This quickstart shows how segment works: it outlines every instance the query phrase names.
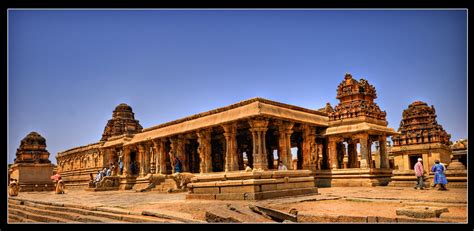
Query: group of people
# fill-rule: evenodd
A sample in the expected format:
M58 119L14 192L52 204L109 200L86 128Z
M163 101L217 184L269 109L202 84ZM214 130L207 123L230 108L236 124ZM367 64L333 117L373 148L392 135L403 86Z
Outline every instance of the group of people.
M437 190L447 190L446 185L448 183L445 175L446 169L446 168L439 160L435 160L435 165L432 166L431 171L432 172L434 172L434 179L433 183L430 187L435 187L439 184L439 189ZM417 189L424 189L424 174L425 172L422 164L423 160L419 157L417 162L414 167L415 173L416 178L417 176L417 182L414 188Z

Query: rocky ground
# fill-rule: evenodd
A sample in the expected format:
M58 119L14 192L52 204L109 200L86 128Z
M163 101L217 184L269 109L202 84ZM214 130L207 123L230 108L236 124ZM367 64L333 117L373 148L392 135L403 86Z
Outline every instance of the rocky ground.
M276 222L267 214L258 214L250 209L248 205L256 205L282 212L282 214L298 214L298 222L404 222L408 223L415 222L446 222L463 223L467 222L467 189L455 188L445 191L440 191L432 189L424 190L416 190L412 188L388 187L334 187L332 188L319 188L319 195L274 199L255 202L243 201L185 200L185 193L163 193L154 191L148 192L119 191L92 192L81 190L67 190L65 194L59 195L52 192L21 192L17 198L50 202L70 203L90 206L126 209L134 212L153 211L205 221L238 222ZM438 217L431 218L409 217L405 215L397 215L397 209L410 209L414 207L423 209L432 208L447 208L448 212L444 212ZM293 209L292 213L288 212Z

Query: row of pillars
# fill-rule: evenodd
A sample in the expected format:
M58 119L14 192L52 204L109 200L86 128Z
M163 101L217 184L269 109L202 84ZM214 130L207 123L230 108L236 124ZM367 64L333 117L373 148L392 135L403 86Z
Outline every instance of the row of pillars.
M144 176L149 173L157 173L166 174L167 170L166 161L168 153L169 153L171 161L175 155L182 162L183 172L189 171L188 157L185 153L185 139L184 135L179 135L169 138L171 144L169 152L167 152L166 147L167 138L161 138L134 145L123 146L123 152L118 154L123 157L123 175L128 176L131 174L130 170L131 154L132 150L137 151L137 157L139 161L139 176ZM253 158L253 168L268 170L267 149L265 136L268 129L269 120L265 118L249 119L248 121L252 138L253 150L252 154ZM239 166L238 162L239 158L237 139L237 122L220 125L224 129L225 145L225 171L239 171ZM303 135L302 153L303 155L303 169L317 170L318 160L318 147L316 143L316 131L315 127L304 124L302 125ZM276 121L275 125L278 127L279 138L278 139L278 148L279 158L288 169L293 169L291 150L291 135L293 131L294 122ZM197 149L200 161L200 172L205 173L212 172L211 141L211 128L196 131L197 141L199 145ZM320 152L323 148L319 147ZM174 174L174 168L172 170Z
M357 134L349 138L348 147L348 164L350 169L356 167L357 159L357 152L356 148L358 143L360 143L360 151L361 157L360 164L360 168L369 168L371 165L371 147L373 141L379 141L380 168L388 168L389 166L388 154L386 150L386 135L379 135L374 138L370 139L368 134ZM328 138L329 164L332 169L339 169L340 167L337 156L341 155L341 149L346 147L342 144L343 138L336 136L331 136Z

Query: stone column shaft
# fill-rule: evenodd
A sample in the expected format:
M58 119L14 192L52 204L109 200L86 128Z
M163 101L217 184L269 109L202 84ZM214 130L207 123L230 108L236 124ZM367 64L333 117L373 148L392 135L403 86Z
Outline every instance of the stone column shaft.
M366 135L360 137L360 147L361 157L360 168L370 168L369 163L370 165L370 161L368 159L368 136Z
M131 151L129 146L125 146L127 147L123 147L123 163L124 161L123 170L123 175L127 177L130 176L130 170L129 168L131 160L130 159L130 155Z
M279 136L279 147L278 149L280 161L289 169L293 169L292 163L291 148L291 142L290 138L293 131L292 129L294 125L294 123L290 122L285 122L281 121L276 124L278 126Z
M302 126L303 130L303 140L302 147L303 165L303 169L316 170L317 162L317 158L316 136L316 132L315 128L305 124Z
M139 176L142 177L145 175L145 148L143 144L139 144L138 146L139 162L140 163Z
M200 159L200 173L205 173L212 172L212 158L211 151L212 153L211 144L211 129L204 129L206 130L201 130L197 132L199 147L198 146L198 151Z
M331 137L330 137L328 141L328 158L329 166L327 166L331 169L338 169L337 156L337 140Z
M266 149L265 136L267 129L267 128L269 121L265 119L252 119L254 120L249 120L250 128L251 133L252 131L253 141L254 152L253 155L254 160L253 162L254 168L260 168L263 170L267 170L268 168L267 156Z
M221 125L223 126L226 143L226 150L225 167L225 171L238 171L237 142L236 137L237 129L237 125L234 123L230 124Z
M388 158L388 154L386 150L386 136L384 135L382 136L381 136L379 140L379 144L380 164L380 168L389 168Z

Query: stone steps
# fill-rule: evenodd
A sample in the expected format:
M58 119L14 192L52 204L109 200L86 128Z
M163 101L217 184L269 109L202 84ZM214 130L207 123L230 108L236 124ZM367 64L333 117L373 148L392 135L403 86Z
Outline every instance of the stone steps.
M26 222L33 223L36 221L29 219L10 213L8 215L8 223L24 223Z
M169 219L143 215L139 212L132 212L122 209L102 207L92 207L74 204L59 203L51 202L27 200L27 199L10 198L8 206L9 218L12 222L48 222L71 223L127 223L131 222L136 223L183 223L173 219Z

